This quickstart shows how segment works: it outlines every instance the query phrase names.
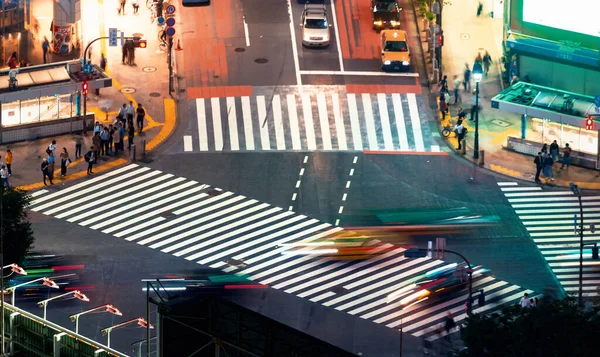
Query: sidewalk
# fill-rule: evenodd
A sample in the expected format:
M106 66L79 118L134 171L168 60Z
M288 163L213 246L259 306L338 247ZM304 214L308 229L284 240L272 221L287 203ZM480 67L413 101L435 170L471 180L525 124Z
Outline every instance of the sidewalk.
M142 141L146 140L146 153L154 150L173 132L176 119L175 102L168 94L168 71L165 53L157 53L158 42L156 25L150 23L149 11L145 6L140 6L139 15L133 15L129 8L125 16L116 16L117 0L98 1L97 9L93 9L96 17L89 21L90 26L98 26L99 32L97 36L103 36L109 27L117 27L129 35L135 32L145 33L149 48L136 50L136 66L121 65L121 47L108 47L106 41L101 40L92 45L92 62L99 64L100 53L106 53L108 61L107 72L113 79L113 87L100 90L100 96L96 97L93 89L88 97L87 110L96 114L96 120L107 126L114 121L119 108L131 100L136 108L140 102L146 110L146 118L143 132L135 135L134 142L137 148L137 159L141 159L142 149ZM55 167L54 184L58 186L66 181L87 177L87 164L82 158L75 160L75 144L73 135L63 135L55 137L43 138L34 141L0 145L1 162L5 162L6 149L13 151L12 176L9 181L12 187L30 190L44 187L40 170L42 158L47 156L45 151L52 140L57 140L56 149L57 162ZM94 168L94 172L98 173L126 163L130 160L128 149L118 156L103 156L98 158L98 163ZM64 146L67 150L73 162L68 168L66 178L60 178L60 160L58 156ZM84 137L81 154L85 154L91 145L92 134L89 130ZM110 19L104 24L104 18ZM58 60L65 60L61 58L52 58Z
M464 0L459 2L453 2L443 8L443 20L444 42L442 59L443 73L447 75L450 91L453 87L454 74L462 79L466 62L472 68L477 52L484 54L486 50L490 53L493 63L488 76L484 77L480 84L479 110L479 149L485 151L484 167L498 173L534 183L535 170L534 157L516 153L503 148L508 136L521 137L521 115L505 112L491 108L491 99L504 89L501 77L502 38L502 19L491 18L485 6L480 17L475 16L479 0ZM554 174L555 181L548 181L547 185L568 187L570 182L576 182L581 188L600 189L600 173L594 170L571 166L568 171L558 169L559 165L555 165ZM469 115L474 95L461 89L460 94L462 102L448 108L454 122L461 106ZM467 120L464 123L468 130L466 137L467 147L466 159L472 160L475 128L475 122ZM457 138L451 133L448 143L452 148L457 149ZM432 84L431 93L437 96L440 88L438 84ZM475 84L471 83L474 92Z

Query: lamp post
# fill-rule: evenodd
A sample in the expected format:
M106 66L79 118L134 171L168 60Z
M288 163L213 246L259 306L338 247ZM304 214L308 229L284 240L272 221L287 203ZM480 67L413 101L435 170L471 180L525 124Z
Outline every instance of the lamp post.
M473 66L472 75L473 73L473 78L476 84L475 99L474 116L475 114L475 125L474 148L473 159L478 160L479 158L479 114L478 116L479 108L479 88L483 73L482 63L476 60Z
M6 289L6 292L11 292L11 303L14 307L15 305L15 292L17 288L21 287L35 283L42 280L42 284L48 287L58 289L59 287L53 280L46 277L42 277L37 279L26 282L10 287ZM71 275L76 275L74 274L68 274Z
M5 349L4 322L4 277L4 270L10 267L11 273L6 277L8 277L14 273L22 275L27 275L26 271L22 268L16 264L10 264L3 267L3 221L2 212L3 202L0 201L0 225L2 225L0 228L0 265L2 265L2 270L0 273L0 291L2 291L2 296L0 300L0 320L1 318L0 326L1 344L0 351L0 355L4 357ZM1 194L4 195L3 191Z
M82 301L89 302L89 300L85 294L78 290L74 290L67 293L62 294L39 302L38 303L39 306L44 309L43 314L43 319L46 320L47 306L50 301L54 300L71 295L72 295L77 299L81 300Z
M575 184L571 181L570 186L571 191L578 197L579 206L580 210L580 225L579 229L580 245L580 251L579 274L579 296L578 301L580 306L583 306L583 259L584 237L584 232L583 234L584 227L582 197L582 192L580 188Z
M76 323L76 326L75 333L78 334L79 318L82 315L93 312L101 310L102 308L106 308L105 310L100 312L107 312L118 316L122 316L122 313L116 308L113 305L109 304L105 304L100 306L72 315L69 317L71 321Z
M107 347L110 347L110 335L112 331L113 330L117 328L123 327L130 324L137 323L138 325L147 329L154 329L154 327L150 324L149 324L144 318L140 317L139 318L135 318L121 323L116 325L111 326L103 329L101 331L102 334L108 336Z

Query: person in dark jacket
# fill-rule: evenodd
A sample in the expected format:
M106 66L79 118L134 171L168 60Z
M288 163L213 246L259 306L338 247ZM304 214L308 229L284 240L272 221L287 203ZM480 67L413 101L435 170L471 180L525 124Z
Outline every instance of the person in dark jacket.
M50 174L49 168L49 164L46 158L43 158L43 160L41 166L41 170L43 174L43 181L45 186L47 186L46 179L47 178L49 179L50 185L53 185L52 178Z
M550 155L555 163L557 161L559 150L559 145L558 145L556 140L554 140L550 145Z
M542 156L542 152L540 151L534 160L534 162L536 166L536 170L535 181L537 182L541 182L540 179L540 174L543 168L544 163L544 159Z

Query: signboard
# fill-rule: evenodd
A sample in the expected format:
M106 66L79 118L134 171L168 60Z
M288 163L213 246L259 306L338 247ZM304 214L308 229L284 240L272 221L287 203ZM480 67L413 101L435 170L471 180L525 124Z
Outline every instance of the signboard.
M70 53L72 49L72 38L73 28L72 24L68 24L63 26L53 25L52 28L53 32L52 43L52 51L56 54L61 54L65 55Z
M109 28L109 46L113 47L117 46L117 33L118 33L116 28Z
M165 31L166 35L170 37L174 36L176 31L175 30L173 27L167 27Z
M166 7L166 13L170 15L174 14L176 10L175 6L170 4Z
M157 18L157 22L159 25L163 25L165 21L165 20L163 16L161 16Z
M171 17L166 20L166 24L168 27L172 27L174 26L176 22L175 18Z

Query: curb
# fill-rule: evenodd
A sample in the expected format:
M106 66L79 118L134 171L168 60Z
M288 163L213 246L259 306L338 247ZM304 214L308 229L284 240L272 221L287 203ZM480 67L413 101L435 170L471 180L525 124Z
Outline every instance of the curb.
M425 72L427 76L426 81L427 85L430 86L430 78L429 67L427 64L427 62L424 49L423 42L421 38L421 33L422 31L419 25L419 18L417 14L417 11L414 0L408 0L411 2L411 6L413 10L413 15L415 20L415 24L417 29L417 33L421 50L422 64L423 62L424 66Z

